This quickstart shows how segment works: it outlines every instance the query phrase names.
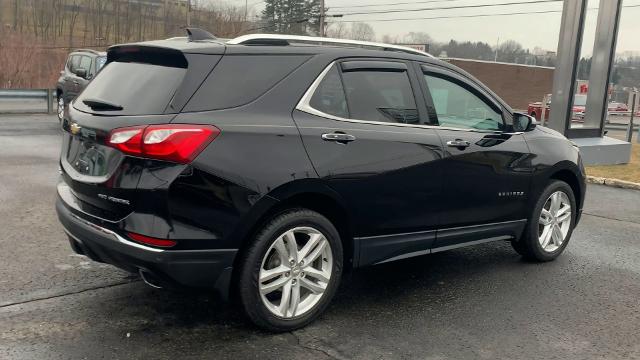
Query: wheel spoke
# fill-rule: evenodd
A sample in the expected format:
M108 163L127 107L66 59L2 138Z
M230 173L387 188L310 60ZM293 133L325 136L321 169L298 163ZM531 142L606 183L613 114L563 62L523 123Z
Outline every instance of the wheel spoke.
M283 236L283 237L286 241L286 243L289 254L290 259L293 259L297 264L298 260L298 249L294 234L292 231L287 231Z
M300 279L300 285L305 288L309 290L313 293L315 294L319 294L323 293L326 287L326 285L317 283L314 282L305 278L301 278L303 279Z
M309 255L304 258L305 264L310 264L321 255L325 248L328 243L326 239L323 238L316 247Z
M565 206L563 206L557 211L556 216L558 217L569 211L570 211L571 207L569 205L565 204L562 204Z
M560 246L563 240L563 236L559 226L556 223L553 227L552 232L552 240L553 242L556 246Z
M266 284L261 284L260 286L260 290L263 295L266 295L270 293L283 287L289 280L290 279L284 276L280 278Z
M558 223L563 223L569 219L570 219L571 215L571 212L565 212L561 215L559 215L557 219Z
M297 309L300 302L300 285L301 284L297 283L291 285L291 297L288 311L289 309L290 316L295 316L296 314Z
M287 271L291 271L288 267L281 265L277 267L272 269L267 269L269 270L262 269L260 272L260 277L259 279L261 283L272 279L279 276L284 275Z
M314 234L310 234L309 240L307 242L301 250L299 251L299 255L300 259L304 259L318 244L321 240L324 240L324 236L318 233Z
M551 202L549 211L555 216L557 213L561 205L560 194L559 192L555 192L551 197Z
M273 247L276 251L280 259L282 265L283 264L289 264L289 261L290 257L289 252L286 247L282 238L282 237L275 241Z
M291 290L292 286L291 281L289 281L284 285L280 302L278 309L282 316L286 317L287 315L287 311L289 308L290 301L291 295Z
M304 268L305 274L305 276L314 278L318 280L326 283L330 281L329 280L330 274L324 271L318 270L310 266Z
M552 215L551 214L549 211L543 208L539 219L539 224L543 225L545 226L550 224L551 222Z
M551 239L552 231L552 226L545 226L542 234L540 237L541 241L541 245L544 250L547 246L548 246Z

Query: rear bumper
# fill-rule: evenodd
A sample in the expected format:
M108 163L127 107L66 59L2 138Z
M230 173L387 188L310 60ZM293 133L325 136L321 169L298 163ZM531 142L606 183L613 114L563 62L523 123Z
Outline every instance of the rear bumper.
M90 221L83 216L77 215L65 205L64 200L58 196L56 203L56 209L59 219L68 235L74 251L87 256L93 260L110 264L131 272L143 271L148 276L153 278L153 282L163 287L185 287L212 288L224 299L228 298L233 262L237 253L237 249L177 250L168 250L150 247L128 240L115 231L99 225L100 220Z

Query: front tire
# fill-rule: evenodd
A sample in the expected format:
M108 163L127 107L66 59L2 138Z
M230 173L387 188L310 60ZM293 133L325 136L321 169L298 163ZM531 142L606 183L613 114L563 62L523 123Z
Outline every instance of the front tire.
M291 209L275 217L263 226L241 259L239 277L238 294L245 313L253 323L264 329L271 331L290 331L307 325L320 315L328 305L334 295L339 284L342 273L343 255L342 245L338 231L330 221L319 213L305 209Z
M527 226L521 239L516 241L512 241L513 248L521 255L530 260L541 262L551 261L558 257L565 249L569 241L575 226L576 203L574 193L568 184L559 180L553 180L543 191L530 216Z

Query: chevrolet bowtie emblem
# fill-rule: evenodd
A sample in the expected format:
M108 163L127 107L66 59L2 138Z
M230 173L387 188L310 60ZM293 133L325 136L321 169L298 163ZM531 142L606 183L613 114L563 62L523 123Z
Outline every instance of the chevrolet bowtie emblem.
M78 134L80 132L81 128L77 123L72 123L70 126L70 132L74 135Z

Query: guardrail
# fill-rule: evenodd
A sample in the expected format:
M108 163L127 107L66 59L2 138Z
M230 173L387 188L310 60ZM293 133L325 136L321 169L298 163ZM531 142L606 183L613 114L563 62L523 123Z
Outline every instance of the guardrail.
M55 109L54 102L56 97L55 94L55 89L0 89L0 113L40 113L55 114ZM46 102L46 109L37 107L33 104L26 104L25 101L39 101Z

